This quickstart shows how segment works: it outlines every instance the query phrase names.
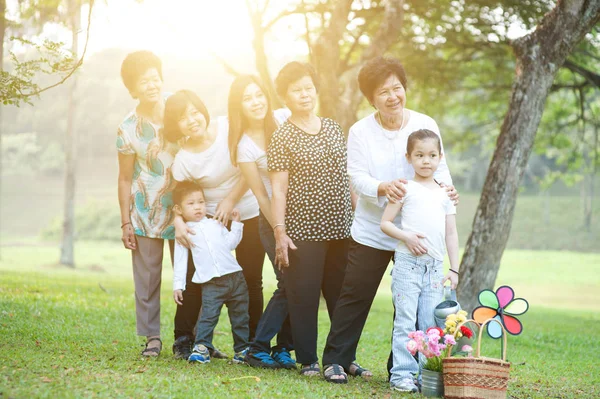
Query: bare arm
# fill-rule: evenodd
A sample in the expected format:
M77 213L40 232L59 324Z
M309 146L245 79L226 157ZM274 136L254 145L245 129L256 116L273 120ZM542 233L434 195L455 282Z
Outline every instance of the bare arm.
M384 211L380 227L382 231L392 238L395 238L404 242L413 255L418 256L428 253L425 244L420 240L427 237L419 232L405 231L395 226L393 222L395 218L402 209L403 203L397 203L389 202Z
M122 241L125 248L135 250L136 248L136 241L134 232L130 217L131 195L132 180L134 171L135 155L125 155L121 153L118 153L119 174L118 175L118 196L120 209L122 229Z
M273 218L271 208L271 203L267 191L261 178L258 166L253 162L244 162L238 164L245 181L247 182L250 188L257 199L261 212L267 219L270 225L274 226Z
M281 267L289 267L288 249L297 249L289 237L286 232L285 219L286 201L289 179L289 175L287 171L279 171L277 172L270 172L270 177L272 185L273 193L271 201L271 208L273 221L273 225L276 242L276 263Z
M246 192L248 191L249 187L242 175L238 182L237 182L229 193L217 206L214 218L218 221L225 225L228 221L230 217L231 213L235 206Z
M455 289L458 283L459 274L458 273L460 265L459 262L459 244L456 223L456 215L452 214L453 215L446 215L446 238L445 238L450 264L450 270L443 279L443 284L447 281L451 282L452 289Z

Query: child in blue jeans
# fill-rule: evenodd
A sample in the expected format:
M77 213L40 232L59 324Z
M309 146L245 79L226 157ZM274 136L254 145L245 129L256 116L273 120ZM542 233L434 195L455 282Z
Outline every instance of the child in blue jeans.
M201 187L194 182L186 181L178 184L173 193L174 211L182 216L187 225L194 230L195 235L189 235L193 243L192 253L195 269L191 284L201 284L202 292L202 311L196 327L196 335L194 348L188 360L192 362L206 363L211 361L209 352L215 349L212 343L214 331L223 305L227 305L234 343L235 356L232 361L242 364L247 351L249 335L248 292L242 269L231 252L241 242L243 229L238 209L233 209L231 231L214 219L206 218L206 208L204 195ZM188 258L188 250L175 241L174 260L173 297L178 306L182 304L186 281Z
M395 315L392 344L393 365L391 371L390 383L392 389L404 392L418 392L416 376L420 371L419 365L406 347L409 332L414 331L418 319L418 329L424 331L428 328L435 326L434 309L442 298L444 282L450 281L454 290L458 282L458 240L455 217L456 209L445 190L436 183L433 176L442 158L440 137L435 133L425 128L412 133L407 140L407 161L414 167L415 177L406 186L406 195L399 203L389 203L384 212L381 224L381 230L390 236L400 240L395 253L395 261L392 273L392 291L395 308ZM446 248L450 259L450 271L443 277L443 264ZM393 220L401 210L401 229L394 225Z

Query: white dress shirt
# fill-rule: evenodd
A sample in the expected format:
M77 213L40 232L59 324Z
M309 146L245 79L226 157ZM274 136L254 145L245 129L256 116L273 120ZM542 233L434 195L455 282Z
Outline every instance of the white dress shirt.
M192 278L192 282L200 284L216 278L242 270L231 251L235 249L241 240L243 231L243 224L235 221L232 222L230 231L214 219L205 218L198 222L189 222L185 223L197 234L188 236L194 245L191 251L195 268L195 272ZM175 240L173 290L185 290L188 258L188 249L179 244Z
M380 228L381 219L387 203L386 197L377 195L378 187L381 182L389 181L401 178L408 180L414 178L414 170L405 157L408 137L412 132L421 129L428 129L440 135L439 129L435 121L429 116L411 110L405 109L411 116L406 126L398 131L389 131L383 128L377 123L374 113L358 121L350 128L348 140L348 172L350 176L353 190L358 196L354 220L351 231L352 238L359 243L373 248L390 251L394 251L399 241L382 232ZM452 181L444 155L434 176L438 182L451 185ZM394 221L395 225L400 226L400 214Z

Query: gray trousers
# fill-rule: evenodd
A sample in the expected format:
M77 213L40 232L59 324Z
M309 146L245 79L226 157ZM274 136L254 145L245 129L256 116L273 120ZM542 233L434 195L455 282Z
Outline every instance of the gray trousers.
M164 244L165 239L150 238L136 235L137 247L132 253L133 276L135 289L136 321L137 334L141 336L160 336L160 297L161 279Z

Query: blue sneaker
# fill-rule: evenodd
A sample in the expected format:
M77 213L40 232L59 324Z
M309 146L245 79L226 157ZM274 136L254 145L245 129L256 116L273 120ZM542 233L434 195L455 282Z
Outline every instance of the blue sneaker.
M276 352L274 352L272 356L273 360L277 362L282 368L289 369L297 369L295 360L291 357L290 352L289 352L285 349L281 349L280 351Z
M210 361L210 355L208 349L208 348L203 345L195 345L191 354L188 359L189 362L205 363L209 363Z
M239 352L235 353L234 357L233 358L233 362L236 363L241 364L245 362L245 358L248 352L248 348L245 348L245 349Z
M245 362L253 367L260 368L273 369L277 369L282 366L277 362L266 352L257 352L255 353L247 353L245 357Z

